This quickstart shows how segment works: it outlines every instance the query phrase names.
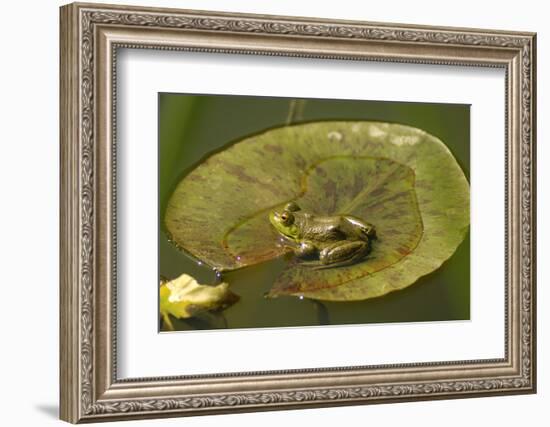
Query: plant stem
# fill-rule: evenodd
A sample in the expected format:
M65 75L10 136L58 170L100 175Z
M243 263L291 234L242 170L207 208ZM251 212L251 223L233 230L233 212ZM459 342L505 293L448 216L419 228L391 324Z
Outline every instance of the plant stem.
M306 102L306 100L302 99L292 99L289 104L289 108L286 123L287 126L295 123L300 120L302 120Z
M327 307L322 303L318 301L314 300L312 300L316 308L316 310L320 326L321 325L326 325L330 324L329 312L328 311Z

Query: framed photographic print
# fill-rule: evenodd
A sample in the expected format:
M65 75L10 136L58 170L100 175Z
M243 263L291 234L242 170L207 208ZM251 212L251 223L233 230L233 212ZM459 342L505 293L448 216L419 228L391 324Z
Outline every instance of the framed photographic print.
M525 393L536 391L535 324L535 34L512 32L84 4L61 7L61 419L74 422L143 418Z

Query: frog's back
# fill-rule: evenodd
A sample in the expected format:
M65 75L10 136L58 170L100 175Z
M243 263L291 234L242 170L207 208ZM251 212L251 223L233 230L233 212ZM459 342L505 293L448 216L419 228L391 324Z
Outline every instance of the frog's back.
M323 242L330 242L342 240L346 236L341 227L342 218L339 216L332 216L322 217L308 216L304 218L303 233L302 239Z

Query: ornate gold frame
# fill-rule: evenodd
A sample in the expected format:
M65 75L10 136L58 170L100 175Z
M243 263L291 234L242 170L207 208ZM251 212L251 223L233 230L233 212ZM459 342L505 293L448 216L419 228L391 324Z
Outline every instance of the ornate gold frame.
M478 396L535 392L535 234L535 33L526 33L298 18L90 4L73 4L61 7L61 119L61 223L60 344L61 418L72 423L78 422L191 415ZM506 70L506 177L506 278L505 355L504 359L283 371L166 378L117 380L115 318L116 245L114 196L116 160L114 156L116 53L118 47L143 48L268 55L500 67Z

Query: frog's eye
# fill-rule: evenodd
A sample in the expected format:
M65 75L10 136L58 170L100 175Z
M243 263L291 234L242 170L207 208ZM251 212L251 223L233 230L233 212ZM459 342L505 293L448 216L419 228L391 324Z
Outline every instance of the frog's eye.
M280 215L280 217L282 221L285 225L291 225L294 221L294 216L292 213L285 211Z

